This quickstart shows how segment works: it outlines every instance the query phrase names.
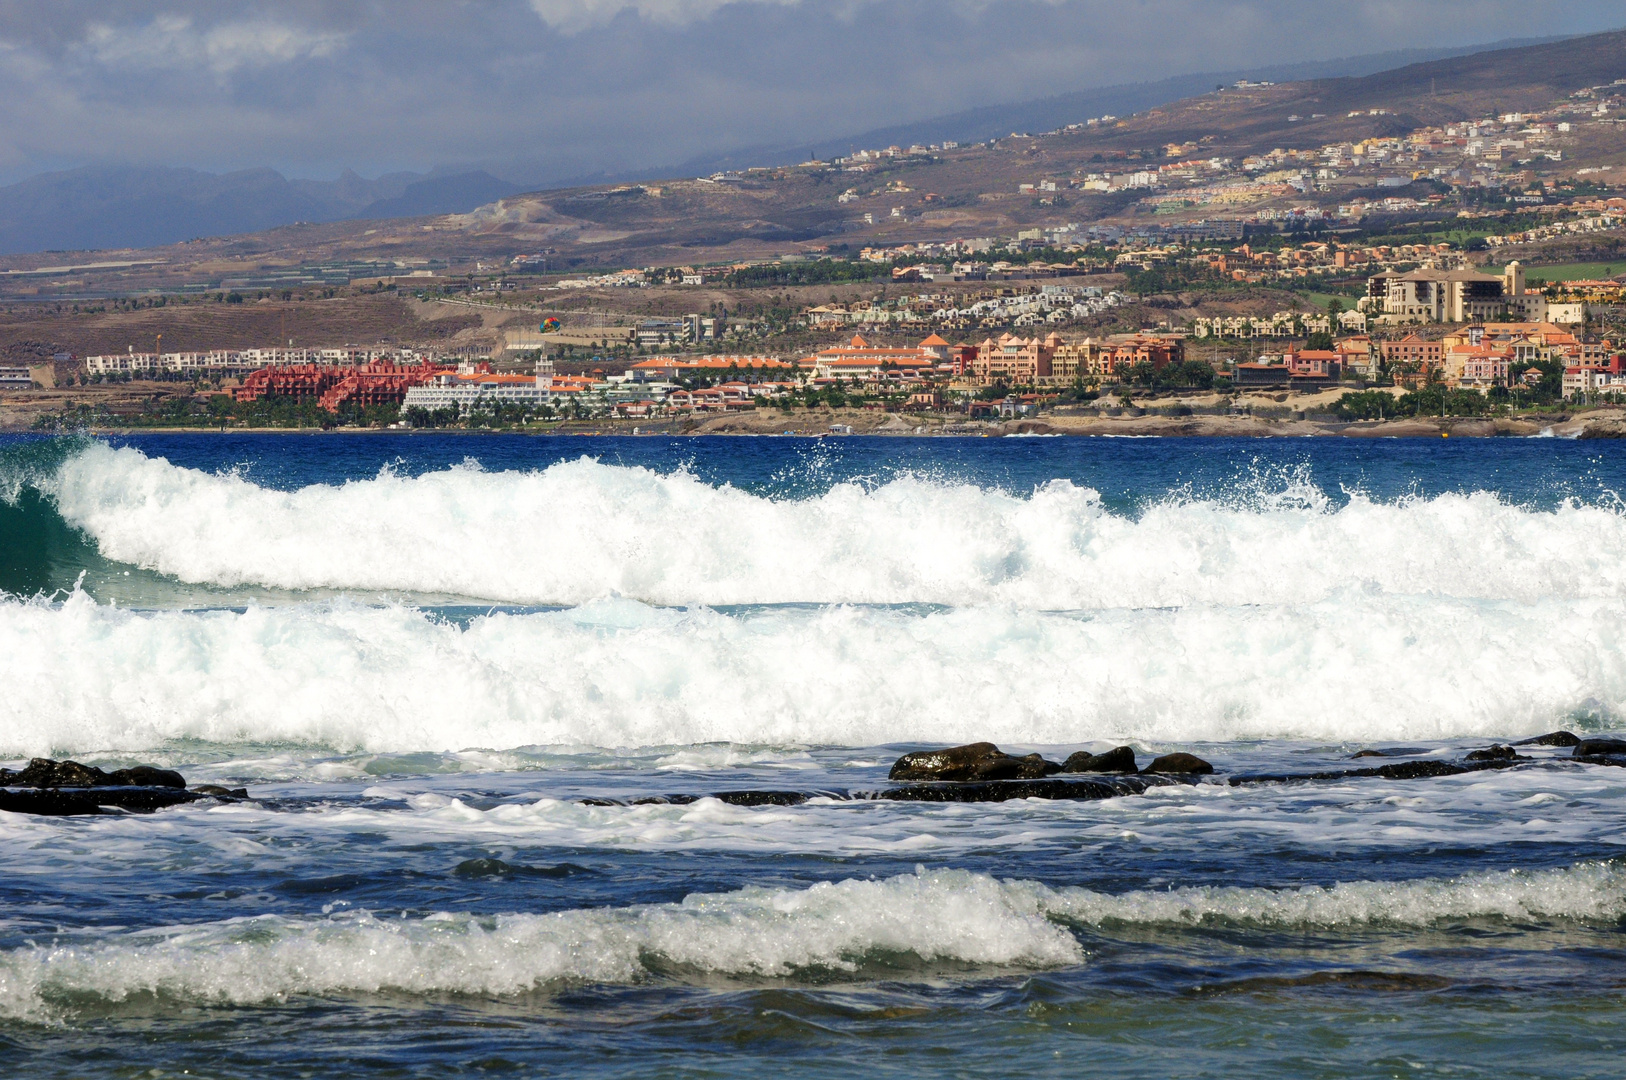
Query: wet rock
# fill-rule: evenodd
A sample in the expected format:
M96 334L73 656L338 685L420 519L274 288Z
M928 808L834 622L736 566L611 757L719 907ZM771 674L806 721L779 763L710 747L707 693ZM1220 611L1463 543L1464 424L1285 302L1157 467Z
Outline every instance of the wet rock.
M196 801L207 796L181 789L162 787L105 786L88 788L0 788L0 811L57 816L104 813L110 808L137 813L148 813L168 807Z
M1473 770L1460 765L1448 762L1434 760L1398 763L1393 765L1382 766L1371 770L1354 770L1349 775L1372 775L1392 779L1413 779L1459 775Z
M1499 756L1489 760L1480 760L1458 763L1434 760L1403 762L1383 766L1355 769L1293 774L1243 775L1230 777L1228 782L1233 786L1264 783L1278 783L1315 780L1319 781L1377 777L1388 779L1408 780L1454 776L1483 771L1507 768L1533 760L1515 755L1511 758Z
M998 780L1039 779L1060 771L1062 767L1035 754L1018 757L1004 753L994 743L982 742L940 750L909 753L899 758L889 773L889 779L896 781L946 781L969 782Z
M1128 746L1121 746L1100 754L1092 754L1086 751L1078 751L1069 756L1061 766L1060 773L1134 773L1138 771L1134 750Z
M1160 756L1154 760L1142 771L1146 773L1163 774L1198 775L1211 774L1215 770L1209 762L1188 753L1178 752Z
M117 786L185 788L186 782L180 773L144 765L109 772L73 761L35 758L22 771L0 770L0 785L18 787L47 788L83 788Z
M147 766L135 766L128 769L123 769L107 774L109 785L121 785L178 788L183 789L187 787L184 777L178 772Z
M822 797L837 799L849 798L846 793L837 791L797 791L748 790L717 792L703 795L685 794L642 796L629 799L586 798L578 800L583 805L603 807L657 805L690 805L704 798L713 798L726 804L738 806L788 806L799 805L813 798Z
M811 796L807 793L791 791L734 791L716 793L713 797L729 805L740 806L785 806L798 805L807 801Z
M1598 757L1626 755L1626 740L1610 738L1592 738L1577 741L1572 752L1574 757Z
M583 797L579 802L588 806L687 805L707 797L742 806L796 805L818 797L838 801L887 801L956 803L995 802L1032 798L1055 800L1095 800L1142 793L1152 787L1196 783L1194 776L1181 774L1158 775L1144 774L1098 774L1088 778L1050 778L980 781L911 782L895 787L876 790L764 791L719 792L706 795L684 794L641 797L628 800Z
M1574 747L1581 741L1579 737L1568 731L1558 731L1516 742L1511 745L1517 746L1532 745L1562 747Z
M53 816L103 813L110 808L143 813L208 797L208 793L187 791L184 777L173 771L143 765L109 772L73 761L35 758L23 770L0 770L0 810Z
M1466 755L1466 760L1471 762L1494 761L1510 761L1517 760L1519 756L1512 746L1502 745L1495 745L1486 749L1474 751Z
M468 879L522 877L550 878L559 879L594 872L585 867L570 863L563 863L552 866L533 866L509 863L501 859L488 857L484 858L472 858L459 863L452 872L456 877Z
M1176 778L1140 774L1128 776L1100 776L1085 780L1052 778L1048 779L999 781L980 783L922 783L870 793L851 793L853 798L916 802L998 802L1030 798L1053 800L1098 800L1142 793L1150 787L1182 782Z
M1380 749L1366 749L1351 755L1351 760L1374 758L1413 756L1428 753L1428 748L1408 747L1393 747Z
M248 798L247 788L227 788L219 785L203 784L193 786L190 790L198 794L217 798L242 800Z
M1383 751L1368 749L1359 751L1352 755L1352 759L1361 759L1387 756Z
M97 786L106 782L107 774L100 769L71 761L58 761L51 759L35 758L20 772L8 772L0 780L8 786L43 788L81 788Z

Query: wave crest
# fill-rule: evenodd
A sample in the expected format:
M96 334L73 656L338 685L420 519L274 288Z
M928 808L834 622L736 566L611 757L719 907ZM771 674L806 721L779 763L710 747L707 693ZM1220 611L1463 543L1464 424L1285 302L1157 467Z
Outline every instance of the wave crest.
M1626 713L1626 604L1593 600L1519 604L1360 596L1289 608L1191 608L1076 615L974 607L928 613L857 607L779 608L734 614L606 601L564 611L483 615L460 627L410 608L305 604L231 611L137 613L97 604L81 593L58 605L37 601L0 601L0 654L8 657L8 691L0 700L0 755L152 750L178 738L217 743L294 743L346 750L443 752L572 744L615 748L723 742L865 746L988 739L1020 745L1060 745L1113 737L1197 743L1249 737L1348 740L1503 737L1549 729L1577 711Z
M296 996L366 992L520 994L570 982L622 983L713 975L779 978L815 971L898 976L901 958L999 968L1057 968L1085 963L1087 950L1063 924L1177 926L1211 923L1310 928L1356 925L1422 928L1453 920L1612 921L1626 914L1626 880L1612 863L1536 872L1507 871L1400 882L1367 881L1301 889L1197 888L1115 895L949 870L866 881L825 882L803 889L749 887L732 893L691 895L680 903L493 916L439 913L416 919L387 919L364 912L317 918L262 917L164 929L84 942L29 946L0 953L0 1017L48 1021L76 997L118 1002L145 995L206 1003L250 1004Z
M607 465L585 458L530 472L487 473L472 465L407 477L385 471L373 479L278 492L237 476L210 474L96 443L69 453L40 484L66 522L94 540L102 556L202 585L374 590L458 595L532 604L574 604L616 593L655 604L864 603L995 604L1055 610L1212 604L1311 603L1353 588L1389 593L1528 600L1554 596L1617 597L1626 592L1626 564L1612 555L1626 545L1626 516L1606 507L1570 505L1549 512L1515 508L1486 493L1378 502L1357 496L1339 508L1302 481L1268 497L1242 490L1232 502L1173 496L1132 516L1108 511L1096 491L1059 479L1022 495L909 475L871 486L847 481L806 499L771 499L689 475Z

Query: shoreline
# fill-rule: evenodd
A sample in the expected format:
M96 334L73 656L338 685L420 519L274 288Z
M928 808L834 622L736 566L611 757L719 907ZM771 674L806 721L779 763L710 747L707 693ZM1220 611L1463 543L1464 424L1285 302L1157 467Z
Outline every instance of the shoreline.
M885 419L828 414L812 424L806 417L731 415L651 421L613 420L568 422L548 429L378 428L193 427L91 426L79 430L92 435L235 434L394 436L429 435L563 437L723 436L752 437L844 438L855 437L922 438L1074 437L1117 438L1518 438L1607 439L1626 438L1626 409L1599 409L1552 419L1447 417L1373 421L1282 420L1247 416L1149 416L1129 417L1039 416L995 422L946 422L942 417L920 418L921 422L896 422L901 414L885 414ZM49 434L15 427L8 434ZM849 427L848 431L831 431L834 426Z

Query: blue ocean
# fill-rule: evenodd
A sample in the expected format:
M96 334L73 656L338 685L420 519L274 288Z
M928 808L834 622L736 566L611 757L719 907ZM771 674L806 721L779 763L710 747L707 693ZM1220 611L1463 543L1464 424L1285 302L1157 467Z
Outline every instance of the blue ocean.
M155 764L250 796L79 818L0 812L0 1058L8 1075L231 1078L900 1076L1305 1077L1614 1077L1626 1072L1626 770L1532 743L1511 766L1438 776L1349 775L1232 785L1233 776L1335 774L1381 761L1440 762L1562 729L1587 738L1626 729L1626 447L1608 441L519 437L455 435L170 435L0 440L0 766L48 755L105 767ZM1076 750L1198 754L1215 773L1109 799L915 803L848 796L884 789L899 754L976 741L1059 760ZM800 793L797 802L752 805L713 796L746 790Z

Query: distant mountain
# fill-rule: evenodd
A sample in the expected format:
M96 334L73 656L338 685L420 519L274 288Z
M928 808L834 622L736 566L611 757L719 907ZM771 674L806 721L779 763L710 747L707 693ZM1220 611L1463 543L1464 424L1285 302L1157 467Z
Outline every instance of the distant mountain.
M1283 82L1365 76L1420 63L1562 41L1564 36L1501 41L1471 46L1431 49L1412 49L1243 70L1208 72L1150 82L1111 86L1011 104L982 107L909 124L881 128L842 138L797 144L753 147L725 154L699 156L673 170L654 171L634 177L594 178L593 183L652 178L673 174L703 174L750 165L783 165L805 160L811 155L836 156L857 149L954 141L968 143L1020 133L1049 131L1101 115L1123 116L1205 94L1240 80Z
M291 180L268 168L217 174L182 168L98 166L39 175L0 189L0 254L157 246L194 238L255 232L300 221L319 223L358 218L402 217L464 212L521 189L481 171L437 175L396 172L370 181L350 171L332 181Z
M794 163L813 153L832 156L852 149L953 141L968 143L1018 132L1046 131L1105 114L1124 116L1210 93L1217 85L1244 79L1277 82L1347 80L1389 72L1401 77L1437 69L1425 65L1453 59L1477 71L1489 54L1514 49L1567 41L1557 37L1445 49L1417 49L1246 70L1207 73L1089 90L1032 101L981 108L835 139L755 147L701 156L682 164L613 175L573 176L535 162L489 167L527 183L513 183L483 171L440 169L428 174L396 173L369 180L349 171L333 181L290 180L268 167L219 175L185 168L100 166L43 174L0 189L0 255L55 250L155 247L192 238L257 232L300 221L318 223L459 213L519 192L713 173L722 169ZM1561 52L1554 60L1536 48L1538 62L1563 64L1570 58Z
M1043 132L1104 115L1124 116L1207 93L1240 80L1286 82L1366 76L1422 63L1567 40L1560 37L1503 41L1466 47L1403 50L1330 60L1176 77L1155 82L1114 86L1010 105L981 108L915 124L873 130L848 141L858 148L942 142L946 139L967 142L1003 137L1012 133Z
M422 179L408 184L398 196L377 200L352 217L380 219L465 212L523 190L520 186L499 179L483 171Z

